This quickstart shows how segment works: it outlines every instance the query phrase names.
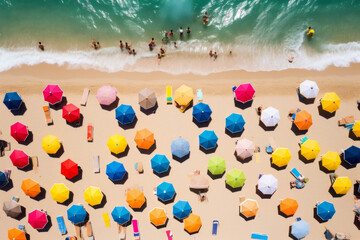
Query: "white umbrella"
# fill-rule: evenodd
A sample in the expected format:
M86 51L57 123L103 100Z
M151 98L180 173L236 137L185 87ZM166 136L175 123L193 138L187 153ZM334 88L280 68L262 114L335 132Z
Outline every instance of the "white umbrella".
M255 144L251 141L247 139L243 139L238 141L235 148L237 157L242 158L240 159L245 159L251 157L254 153L255 148Z
M277 190L278 186L278 180L272 175L263 175L258 181L258 190L262 192L262 193L266 195L270 195L274 193Z
M272 107L267 107L269 108L264 109L261 114L261 119L260 119L264 124L265 126L269 127L273 127L279 122L280 118L279 111L276 109Z
M300 94L306 98L315 98L317 95L319 91L319 89L315 81L306 80L300 84Z

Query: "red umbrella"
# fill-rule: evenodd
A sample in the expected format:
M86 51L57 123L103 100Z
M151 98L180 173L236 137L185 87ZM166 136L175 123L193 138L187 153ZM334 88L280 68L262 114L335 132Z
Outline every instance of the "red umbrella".
M12 160L13 165L19 168L23 168L29 164L29 156L21 150L17 150L15 149L10 156L11 162Z
M63 110L62 117L67 120L67 121L71 123L75 121L79 120L80 116L80 109L74 105L73 104L69 104L65 106L64 105Z
M44 100L50 103L51 104L55 104L62 101L63 92L59 86L57 85L48 85L43 91Z
M25 141L29 134L27 127L27 126L19 122L14 123L16 124L11 125L11 136L17 141L21 141L19 142Z
M28 216L28 223L35 229L43 229L48 222L47 216L45 212L43 211L35 210L31 212L30 212Z
M241 102L244 103L249 101L252 100L255 93L255 91L251 84L249 83L245 84L241 84L238 88L236 88L235 92L236 100Z
M69 159L67 159L67 160L61 163L61 174L65 176L66 178L70 179L74 177L79 174L78 169L78 164Z

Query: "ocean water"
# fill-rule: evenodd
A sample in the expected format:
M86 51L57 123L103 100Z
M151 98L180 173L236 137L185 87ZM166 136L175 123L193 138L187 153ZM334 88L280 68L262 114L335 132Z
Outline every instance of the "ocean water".
M231 70L262 71L284 70L290 68L323 70L329 66L347 66L351 63L360 62L360 0L208 0L57 0L0 0L0 72L22 65L35 65L41 63L67 65L72 68L93 68L105 72L128 71L163 71L177 74L189 72L203 74ZM138 53L135 57L121 51L118 46L119 40L131 43ZM159 47L165 47L168 55L158 64L156 58ZM167 42L161 42L162 35L172 28L176 35ZM191 34L180 39L178 32L178 27L191 28ZM90 48L91 39L101 42L102 49L96 51ZM315 30L315 38L308 38L304 32L309 25ZM158 46L153 51L148 50L148 43L153 36ZM216 61L210 60L208 54L209 50L216 51L219 56ZM202 22L202 15L206 10L211 16L206 26ZM37 49L37 41L44 42L46 51L42 52ZM295 56L294 62L290 64L287 60L291 56ZM173 41L177 42L178 48L173 47ZM229 55L230 50L234 53Z

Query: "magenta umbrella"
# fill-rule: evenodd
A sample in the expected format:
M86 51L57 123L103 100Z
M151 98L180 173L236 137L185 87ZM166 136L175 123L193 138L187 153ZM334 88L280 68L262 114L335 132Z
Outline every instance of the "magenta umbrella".
M59 86L60 85L47 85L47 87L43 90L44 100L48 102L53 105L54 104L61 102L63 94L63 92Z
M19 122L14 123L16 124L11 125L10 130L11 136L17 141L21 141L19 142L25 141L29 134L27 126Z
M245 83L247 84L242 84L237 88L236 88L235 92L236 100L241 102L244 103L248 102L248 101L252 100L255 93L255 91L251 84L249 83Z
M107 85L105 85L98 89L96 96L96 97L101 105L109 105L113 103L116 99L117 95L117 91L114 87Z
M28 223L35 229L43 229L48 222L47 216L45 212L43 211L37 210L33 210L35 211L30 212L28 216Z

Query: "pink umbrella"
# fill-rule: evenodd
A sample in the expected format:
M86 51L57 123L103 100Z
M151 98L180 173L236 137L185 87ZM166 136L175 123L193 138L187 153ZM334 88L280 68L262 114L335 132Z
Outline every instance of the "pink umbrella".
M43 90L44 100L50 103L50 104L54 104L58 103L62 101L63 92L59 86L60 85L47 85L47 87Z
M245 83L247 84L242 84L237 88L236 88L235 92L236 100L241 102L244 103L248 102L248 101L252 100L255 93L255 91L251 84L249 83Z
M101 105L109 105L113 103L116 99L117 95L117 91L114 87L107 85L105 85L98 89L96 96L96 97Z
M11 136L17 141L21 141L19 142L25 141L29 134L27 127L27 126L19 122L14 123L16 124L11 125L10 129L11 131Z
M247 139L243 139L239 141L238 141L235 148L237 157L242 158L240 159L245 159L250 157L253 155L255 148L255 146L253 142Z
M29 164L29 157L26 153L21 150L17 150L15 149L10 156L11 162L12 160L13 165L19 168L23 168Z
M28 223L35 229L43 229L48 222L47 216L45 212L43 211L35 210L31 212L30 212L28 216Z

